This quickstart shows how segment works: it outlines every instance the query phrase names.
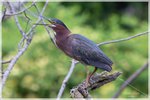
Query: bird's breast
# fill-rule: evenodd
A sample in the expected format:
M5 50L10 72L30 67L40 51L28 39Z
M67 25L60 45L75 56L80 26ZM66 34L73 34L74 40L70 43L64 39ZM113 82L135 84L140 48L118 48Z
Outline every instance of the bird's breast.
M72 57L72 51L71 42L69 40L65 39L63 39L59 41L56 39L56 43L59 48L60 49L67 55L71 57Z

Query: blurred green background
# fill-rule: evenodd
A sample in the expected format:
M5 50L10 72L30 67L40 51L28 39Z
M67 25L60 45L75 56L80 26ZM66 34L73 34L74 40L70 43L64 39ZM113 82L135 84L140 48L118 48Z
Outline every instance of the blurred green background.
M144 32L148 30L148 3L140 2L98 2L91 3L85 2L49 2L49 3L43 15L47 17L52 17L60 19L64 22L73 33L81 34L97 43L110 40L123 38L134 35L138 33ZM55 98L60 88L61 84L69 69L71 63L71 59L55 47L49 38L49 37L43 26L38 26L35 31L33 39L28 49L18 61L12 71L6 83L3 93L3 97L10 98L8 97L15 98ZM125 80L138 69L147 62L148 56L148 35L143 35L145 36L138 37L128 41L110 44L104 45L100 47L112 60L114 62L112 71L120 71L124 73L115 81L105 85L98 89L90 92L92 97L99 98L109 98L113 96L117 91L123 82L121 79ZM9 17L2 22L2 59L7 60L11 59L17 52L18 44L21 39L21 36L13 18L14 17ZM122 98L143 98L147 97L148 93L148 72L146 69L140 76L133 81L130 85L134 86L134 89L130 86L126 87L126 88L120 96ZM81 82L86 78L86 72L84 67L82 64L78 64L75 68L73 73L71 77L68 82L67 86L62 97L66 98L71 97L69 93L71 88L72 88ZM19 20L24 30L27 23L27 19L23 16L19 16ZM37 4L38 8L42 9L44 2L38 2ZM28 16L32 19L31 22L35 21L38 19L27 13ZM29 10L33 13L37 14L36 9L33 7ZM29 6L32 2L28 2L25 6ZM89 67L90 71L93 71L94 67ZM8 66L6 64L2 66L4 69ZM103 70L98 70L97 72L101 72ZM26 28L29 29L30 27Z

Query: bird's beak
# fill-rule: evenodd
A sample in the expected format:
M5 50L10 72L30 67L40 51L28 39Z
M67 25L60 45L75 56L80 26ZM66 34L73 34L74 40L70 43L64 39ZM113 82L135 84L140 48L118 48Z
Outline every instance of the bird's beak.
M51 23L51 24L48 26L52 28L55 27L57 26L53 24L55 23L50 19L47 20Z
M52 28L57 27L55 25L51 24L47 25Z
M52 24L47 25L52 28L57 26L54 25L54 23L51 19L45 18L47 17L41 16L46 20L48 21Z

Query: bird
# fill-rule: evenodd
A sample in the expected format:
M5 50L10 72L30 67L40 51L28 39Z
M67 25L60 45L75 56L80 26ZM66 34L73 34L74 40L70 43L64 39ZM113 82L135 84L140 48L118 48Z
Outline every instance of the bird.
M94 70L90 75L89 72L86 78L86 82L89 83L90 83L89 81L92 76L97 70L97 69L101 69L110 72L112 69L112 65L113 63L106 55L97 45L96 43L95 43L91 40L79 34L75 34L71 32L67 26L60 20L56 18L46 18L49 22L48 27L49 27L53 30L55 34L54 39L58 48L63 51L66 55L78 61L84 65L87 66L93 66L94 68Z

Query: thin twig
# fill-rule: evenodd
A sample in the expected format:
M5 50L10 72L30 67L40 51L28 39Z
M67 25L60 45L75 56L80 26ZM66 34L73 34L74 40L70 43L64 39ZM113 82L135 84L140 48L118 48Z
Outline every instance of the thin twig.
M32 7L33 6L35 2L33 2L29 7L25 8L22 10L18 12L14 12L10 14L5 14L5 16L12 16L16 15L21 14L25 11Z
M25 19L26 17L28 21L32 20L27 16L26 11L24 11Z
M26 10L26 12L29 12L27 13L36 18L38 18L38 15L35 14L29 10Z
M57 48L56 41L51 37L53 37L50 33L49 29L44 21L43 16L41 16L42 22L43 23L42 26L43 24L45 28L50 38L50 39L55 45ZM37 10L39 14L40 13L38 8L35 3L34 5ZM38 25L39 25L39 24L38 23Z
M27 39L27 41L23 48L15 55L17 56L14 56L14 57L11 61L9 65L3 75L2 82L2 89L3 89L7 79L11 71L16 63L20 57L22 54L23 56L23 54L27 49L30 43L31 43L31 39ZM28 34L32 34L34 33L32 33L36 26L37 25L33 25L29 31ZM41 13L39 14L42 15L46 7L48 2L46 2L43 8ZM36 22L37 23L39 23L41 19L40 16ZM31 36L30 38L32 38L32 35ZM8 3L10 4L9 1Z
M44 12L44 10L45 10L48 3L48 0L46 0L46 2L39 16L37 21L36 22L29 31L27 35L32 31L33 31L33 30L37 25L35 24L37 24L41 21L41 17Z
M96 45L100 46L106 44L114 43L119 42L126 41L139 36L145 35L149 33L147 30L146 32L144 32L137 34L136 35L125 38L115 40L103 42Z
M27 24L25 28L25 33L27 29L30 21L31 20L27 15L25 11L24 13L26 19L27 17Z
M5 7L2 15L1 21L3 21L5 17L7 9Z
M22 28L19 22L18 17L17 15L14 15L14 18L17 26L20 32L24 38L28 38L27 37L23 30L22 29ZM10 10L13 14L15 11L13 5L11 3L8 4L10 8Z
M58 94L57 96L57 100L59 100L61 97L65 88L68 81L74 69L76 64L78 63L73 59L72 62L71 66L68 72L68 73L64 79Z
M25 38L23 36L22 38L18 44L18 50L19 52L22 48L24 44Z
M143 67L142 65L140 69L139 69L134 73L124 82L116 93L113 97L114 98L118 98L119 96L128 84L129 84L137 77L147 68L148 68L148 61Z
M2 61L1 64L5 64L10 63L12 59L7 61Z

